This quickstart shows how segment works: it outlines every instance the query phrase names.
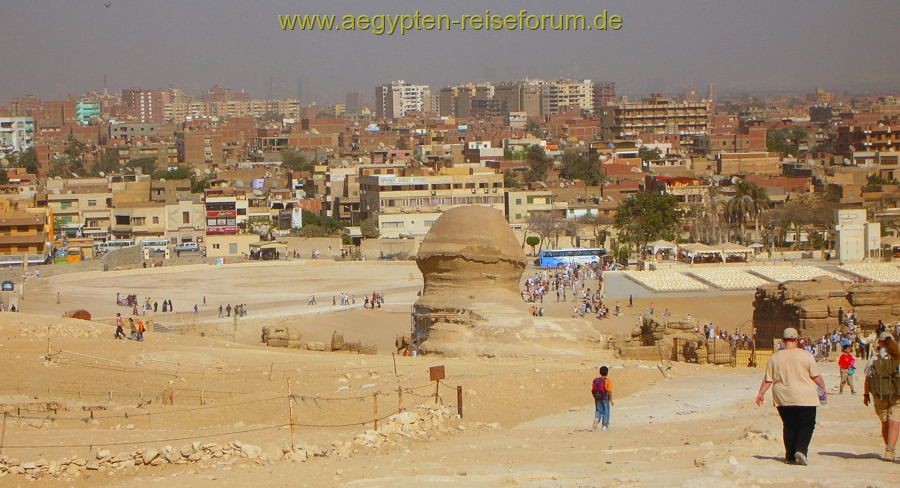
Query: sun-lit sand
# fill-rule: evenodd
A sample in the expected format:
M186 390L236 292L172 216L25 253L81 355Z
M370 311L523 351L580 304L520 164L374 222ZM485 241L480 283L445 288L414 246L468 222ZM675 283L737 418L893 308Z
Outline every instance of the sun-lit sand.
M114 453L154 445L180 446L201 435L203 442L226 442L239 439L275 452L291 442L288 427L257 430L289 423L287 389L299 397L294 406L297 443L324 448L349 440L374 425L338 426L374 418L373 393L379 392L379 416L434 401L428 367L444 364L447 376L440 390L440 400L456 411L456 385L462 386L464 418L415 438L392 442L376 449L352 443L344 456L314 457L305 462L205 462L84 472L81 476L40 479L40 486L130 486L163 482L175 486L341 486L346 487L447 486L575 487L580 486L896 486L900 469L876 458L882 447L876 417L857 395L834 395L820 413L808 468L781 464L780 423L773 407L757 408L752 403L762 370L675 364L667 381L652 362L622 361L588 340L590 335L627 334L647 307L750 333L753 291L690 296L640 295L629 309L627 295L607 289L609 307L619 302L623 315L604 320L582 318L583 347L562 355L544 354L541 349L514 357L392 357L394 337L410 330L410 309L423 282L414 262L340 262L306 260L217 266L195 265L112 272L65 273L30 282L21 314L0 314L0 394L11 416L5 424L3 455L25 461L93 455L88 443L135 443L107 448ZM148 332L144 342L113 340L112 317L129 310L114 303L116 292L173 301L177 314L149 314L150 320L181 332ZM296 325L308 341L328 341L335 330L348 339L378 346L377 356L264 347L258 342L262 325ZM610 432L591 432L592 404L588 386L599 364L611 365L615 401ZM548 294L543 305L548 318L571 319L573 303L558 303ZM249 315L236 321L218 317L218 305L246 303ZM64 311L82 307L93 314L94 322L58 319ZM363 296L377 290L386 296L383 309L363 309ZM31 485L20 475L0 477L0 486ZM332 295L353 294L355 306L332 305ZM827 384L837 385L837 366L824 363ZM48 326L54 361L46 362ZM166 392L171 392L174 405L162 405ZM312 293L318 305L306 305ZM69 420L40 420L47 417L65 417Z

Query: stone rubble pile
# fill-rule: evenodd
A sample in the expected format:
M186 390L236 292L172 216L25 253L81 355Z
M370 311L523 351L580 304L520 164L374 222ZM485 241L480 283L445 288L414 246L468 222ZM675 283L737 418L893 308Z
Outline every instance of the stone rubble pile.
M0 456L0 479L9 475L21 475L31 480L46 478L77 478L89 472L111 472L148 466L175 465L208 462L211 467L225 466L238 462L255 462L259 464L282 461L295 462L304 462L313 457L349 457L359 448L369 448L374 449L398 445L407 440L428 438L431 432L450 433L466 430L466 425L449 426L450 419L458 419L453 407L441 405L421 405L391 416L379 423L379 430L369 430L348 441L334 441L330 449L311 445L297 447L267 448L237 440L224 444L196 441L177 447L170 445L159 447L149 447L115 453L108 448L98 448L88 457L73 456L56 461L49 461L43 458L32 462L26 462L7 456ZM477 428L499 429L499 424L471 423L468 427Z

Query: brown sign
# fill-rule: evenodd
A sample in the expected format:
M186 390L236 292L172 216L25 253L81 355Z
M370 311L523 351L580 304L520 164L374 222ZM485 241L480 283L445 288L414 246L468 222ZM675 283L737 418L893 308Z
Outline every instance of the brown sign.
M438 366L434 366L430 368L430 381L437 381L445 379L445 369L443 365Z

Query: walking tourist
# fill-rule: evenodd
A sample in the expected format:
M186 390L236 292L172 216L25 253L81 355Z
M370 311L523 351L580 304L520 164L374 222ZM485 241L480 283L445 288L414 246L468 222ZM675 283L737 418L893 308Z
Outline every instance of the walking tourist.
M609 369L606 365L599 368L599 376L593 380L592 385L591 392L595 402L595 416L593 424L593 430L597 430L599 424L604 432L609 429L611 406L613 404L612 395L612 383L608 377Z
M124 325L121 313L116 313L116 322L115 339L120 339L125 340L126 336L124 332Z
M856 359L852 354L852 347L848 345L843 347L843 353L840 357L838 363L840 371L840 382L839 393L842 394L846 383L849 387L851 394L855 394L855 390L853 381L853 377L855 372L855 365Z
M867 406L872 402L881 423L881 432L884 445L884 453L882 459L893 462L896 456L895 450L900 428L900 370L900 349L897 342L890 332L882 332L878 337L878 348L866 369L866 377L864 387L863 403Z
M785 463L807 465L808 459L808 449L815 426L817 407L827 401L826 386L813 356L798 346L798 331L793 328L786 328L783 333L784 349L775 352L768 361L764 378L761 383L756 400L757 406L762 406L767 391L772 388L773 401L783 422L783 438L785 450Z

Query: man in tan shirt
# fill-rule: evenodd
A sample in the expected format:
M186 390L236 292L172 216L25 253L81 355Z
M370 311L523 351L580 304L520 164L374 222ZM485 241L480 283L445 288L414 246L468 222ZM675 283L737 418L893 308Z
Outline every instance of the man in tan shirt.
M763 405L766 393L771 387L773 391L773 401L783 422L783 435L785 450L785 459L787 463L807 464L808 448L815 426L817 406L826 401L825 384L815 360L811 354L798 346L798 331L793 328L786 328L783 333L785 348L772 355L767 364L765 376L760 386L756 401L757 406Z

